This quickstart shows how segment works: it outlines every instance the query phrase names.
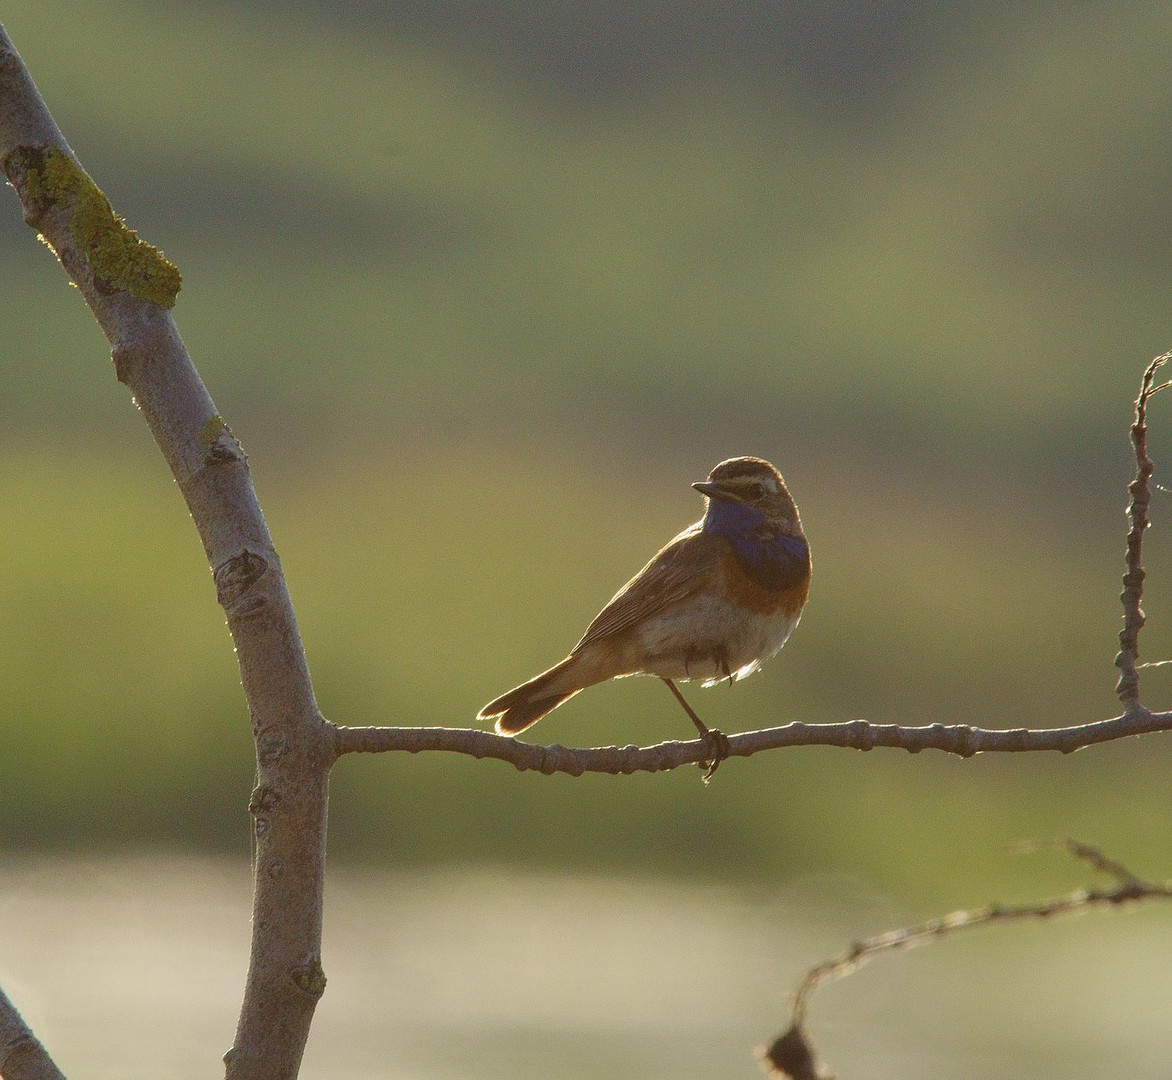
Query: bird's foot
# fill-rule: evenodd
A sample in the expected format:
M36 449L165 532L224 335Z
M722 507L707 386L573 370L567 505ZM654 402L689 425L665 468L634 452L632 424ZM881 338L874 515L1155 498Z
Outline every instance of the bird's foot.
M705 743L709 758L698 763L700 768L705 770L702 779L703 784L708 784L719 766L731 753L731 749L728 736L720 730L705 727L701 734L701 740Z

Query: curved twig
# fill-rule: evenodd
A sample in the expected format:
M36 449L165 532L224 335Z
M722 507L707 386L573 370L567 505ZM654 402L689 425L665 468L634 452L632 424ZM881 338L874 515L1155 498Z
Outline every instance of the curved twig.
M976 910L962 910L919 924L890 931L856 942L842 955L814 966L805 974L794 995L789 1028L761 1053L764 1062L775 1073L797 1080L829 1080L824 1068L818 1061L804 1027L811 996L821 986L850 974L879 955L938 941L959 931L1008 922L1045 918L1103 907L1113 907L1150 899L1172 900L1172 883L1147 882L1091 845L1075 840L1063 840L1047 843L1033 842L1022 846L1026 851L1055 846L1090 864L1094 869L1115 879L1117 885L1108 889L1086 888L1061 896L1019 905L992 905Z

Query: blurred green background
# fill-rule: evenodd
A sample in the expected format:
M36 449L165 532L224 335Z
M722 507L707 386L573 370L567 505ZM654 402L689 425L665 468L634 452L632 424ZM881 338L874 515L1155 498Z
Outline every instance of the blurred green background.
M219 407L243 442L287 572L323 711L336 723L468 725L482 703L561 657L612 591L702 509L689 484L727 455L760 453L781 467L801 509L816 561L811 605L783 654L745 684L690 695L706 721L729 731L794 720L1056 726L1112 716L1130 409L1143 364L1169 344L1170 6L1149 4L561 3L519 5L229 2L8 0L2 18L75 150L132 226L179 264L185 279L175 316ZM182 501L110 366L99 330L8 194L1 220L0 676L8 751L0 759L0 843L12 849L246 851L252 745L229 638ZM346 759L334 775L330 847L338 859L384 865L470 863L735 880L755 887L840 872L915 905L1010 900L1083 879L1050 861L1009 858L1004 846L1023 837L1079 835L1156 876L1170 873L1166 739L1149 738L1060 757L951 758L804 748L731 764L705 789L693 769L664 776L547 778L441 755ZM586 692L544 721L535 736L574 745L687 737L691 726L659 685L632 679ZM1172 569L1164 534L1172 506L1161 492L1153 505L1144 657L1172 656ZM1162 398L1153 409L1153 455L1172 461L1172 419ZM1145 674L1146 702L1167 705L1172 675Z
M731 454L760 453L780 465L801 508L816 560L811 604L784 653L744 685L690 693L704 719L729 731L799 719L1058 726L1112 716L1131 403L1144 363L1169 345L1172 6L1136 3L673 3L639 0L530 4L108 0L8 0L1 16L71 143L121 213L185 272L176 318L220 409L243 441L289 579L323 711L336 723L468 725L482 703L561 657L614 589L702 509L689 484ZM452 756L347 758L334 773L326 966L331 979L305 1075L362 1077L383 1052L392 1076L724 1076L750 1039L767 1038L800 971L854 938L958 906L1031 898L1088 880L1060 856L1012 856L1013 841L1074 834L1159 878L1170 874L1166 739L1148 737L1072 755L977 758L803 748L728 764L706 789L693 769L662 776L546 778ZM9 195L0 216L0 680L6 752L0 756L1 978L46 1038L95 1076L205 1075L228 1038L244 962L252 743L230 643L194 530L90 316ZM852 981L818 1010L844 1065L881 1077L1154 1075L1168 1058L1149 958L1167 955L1166 922L1150 914L985 938ZM546 719L534 736L568 744L652 742L691 734L674 701L651 680L628 680L586 692ZM1155 493L1143 657L1172 657L1171 502ZM1172 464L1172 396L1153 405L1152 454ZM1144 673L1148 705L1172 700L1169 667ZM207 992L207 1027L178 1036L174 1017L205 1017L190 994ZM127 1017L173 1035L166 1045L132 1036ZM922 1029L945 998L961 1018Z

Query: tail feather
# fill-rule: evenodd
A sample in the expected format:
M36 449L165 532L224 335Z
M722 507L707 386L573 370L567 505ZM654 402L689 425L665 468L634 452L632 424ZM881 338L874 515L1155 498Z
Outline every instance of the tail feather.
M557 665L494 700L482 708L477 715L478 720L495 719L495 728L498 733L512 735L522 732L584 688L567 676L575 658L570 657Z

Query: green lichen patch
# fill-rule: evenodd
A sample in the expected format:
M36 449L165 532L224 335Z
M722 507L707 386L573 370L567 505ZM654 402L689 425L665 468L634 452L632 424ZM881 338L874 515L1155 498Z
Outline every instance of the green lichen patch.
M216 441L221 433L228 430L228 426L220 415L214 414L203 424L200 434L200 443L206 449L211 447Z
M202 450L201 461L206 466L210 466L240 463L246 460L242 450L225 421L218 414L214 414L205 421L201 428L199 439Z
M126 291L167 308L173 307L182 280L180 272L157 248L140 239L113 210L107 198L78 164L68 155L54 147L48 147L38 161L33 154L26 157L26 196L42 214L49 204L71 208L70 235L84 255L99 287L109 291Z
M315 958L311 964L303 968L295 969L293 973L293 980L300 990L314 998L320 998L323 994L327 983L327 979L319 961Z
M36 146L18 145L4 157L2 164L5 175L16 189L23 192L23 201L28 222L34 225L50 204L41 181L45 158L45 149Z

